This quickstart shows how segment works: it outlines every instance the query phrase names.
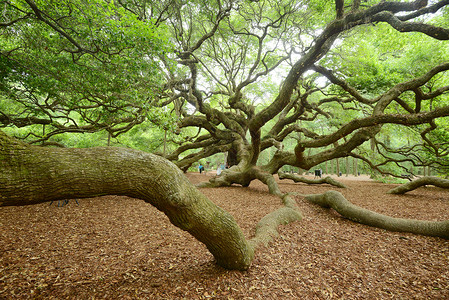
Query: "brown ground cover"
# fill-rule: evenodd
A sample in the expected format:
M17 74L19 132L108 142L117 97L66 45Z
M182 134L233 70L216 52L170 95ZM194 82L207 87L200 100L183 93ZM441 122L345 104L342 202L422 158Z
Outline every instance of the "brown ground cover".
M40 298L45 299L208 299L390 299L449 299L449 241L437 238L390 232L354 223L344 219L334 212L306 203L302 197L295 197L304 217L302 221L279 227L280 236L267 246L258 250L252 266L247 272L225 270L215 265L212 256L205 247L188 234L170 224L165 215L142 201L125 197L105 196L106 197L79 200L79 206L72 200L67 206L59 207L46 203L30 206L0 208L0 299ZM393 185L341 177L348 189L338 189L347 199L360 206L395 217L435 220L449 220L449 191L431 187L422 188L401 196L385 194ZM249 188L235 187L202 190L210 199L233 215L248 238L252 236L255 225L261 217L280 206L279 199L268 194L266 186L254 181ZM328 185L312 186L285 180L279 182L282 191L306 194L321 193L334 188ZM193 183L207 180L208 175L187 174Z

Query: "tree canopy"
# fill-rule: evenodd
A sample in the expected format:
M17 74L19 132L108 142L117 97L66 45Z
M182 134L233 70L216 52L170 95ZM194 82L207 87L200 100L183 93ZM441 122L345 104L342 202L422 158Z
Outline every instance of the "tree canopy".
M157 71L157 56L166 51L164 31L158 29L151 18L143 20L113 2L99 1L6 1L3 10L3 19L1 23L1 61L2 71L0 81L1 100L0 109L0 122L5 126L25 127L30 126L28 141L32 143L51 141L56 142L52 137L65 132L93 132L104 129L115 137L147 119L152 110L149 103L157 92L161 79ZM38 131L35 125L41 125L44 129Z
M264 173L273 174L286 165L307 169L332 159L351 156L362 160L381 173L396 175L400 172L409 172L415 166L432 165L444 170L446 166L447 144L445 137L447 126L448 55L445 43L448 38L446 1L381 2L375 1L211 1L162 1L155 3L144 1L23 1L5 1L2 17L1 62L2 66L0 120L3 127L29 127L20 133L28 142L64 146L56 136L61 133L107 131L110 137L115 137L148 120L169 134L172 152L163 154L184 170L217 153L227 153L227 160L239 174L248 173L252 166L259 166ZM220 184L240 183L246 185L255 175L234 178L225 172ZM392 171L391 165L399 165L403 171ZM366 154L374 151L376 156Z
M276 173L282 167L288 165L308 170L316 165L335 158L351 156L363 160L378 171L392 174L387 165L398 164L408 171L412 167L439 163L447 150L446 141L436 138L438 131L445 131L445 118L447 114L448 66L445 42L447 38L445 2L425 3L418 1L405 3L397 2L345 2L299 1L292 2L245 1L224 3L218 2L217 8L203 2L208 18L197 24L198 18L188 18L196 12L196 5L184 5L170 19L173 44L177 45L174 58L179 67L169 72L170 93L160 99L162 104L171 101L179 118L178 129L195 128L192 135L180 142L180 147L167 157L185 170L193 163L217 153L227 152L230 164L236 166L216 180L213 184L224 185L235 183L246 185L254 178ZM375 161L364 146L368 140L378 154ZM261 153L275 149L266 161L260 161ZM391 135L398 130L406 131L404 135Z

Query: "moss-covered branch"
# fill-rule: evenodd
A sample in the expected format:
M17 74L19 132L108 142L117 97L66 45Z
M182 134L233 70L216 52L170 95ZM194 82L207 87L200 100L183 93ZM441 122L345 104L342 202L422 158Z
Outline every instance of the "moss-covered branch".
M340 188L346 188L346 186L342 183L328 176L324 178L316 179L309 179L292 174L288 173L279 172L278 175L279 175L279 179L290 179L294 181L295 182L300 182L308 184L322 184L326 183Z
M426 176L407 183L392 189L387 192L390 194L403 194L409 191L411 191L423 186L428 185L433 185L441 188L448 189L449 189L449 180L444 179L436 177L428 176Z
M155 155L130 149L109 147L103 148L77 149L46 148L26 145L0 132L0 206L14 206L34 204L48 201L74 198L93 197L101 195L125 195L146 201L165 213L174 225L187 231L204 244L214 256L218 264L226 268L244 270L249 268L254 255L253 249L249 244L232 216L212 202L194 187L177 167L165 159Z
M429 236L441 237L442 238L449 239L449 221L428 221L408 219L399 218L395 218L377 213L357 206L349 202L341 193L334 191L329 191L323 194L309 195L305 196L305 199L312 203L319 205L324 208L332 208L346 218L359 223L391 231L402 232L407 232Z

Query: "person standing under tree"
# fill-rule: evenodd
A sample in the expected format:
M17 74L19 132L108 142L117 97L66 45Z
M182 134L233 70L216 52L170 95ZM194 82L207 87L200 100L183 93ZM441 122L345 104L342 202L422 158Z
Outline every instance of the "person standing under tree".
M217 176L221 174L224 169L225 171L225 167L226 168L224 163L219 164L221 163L219 163L217 167Z

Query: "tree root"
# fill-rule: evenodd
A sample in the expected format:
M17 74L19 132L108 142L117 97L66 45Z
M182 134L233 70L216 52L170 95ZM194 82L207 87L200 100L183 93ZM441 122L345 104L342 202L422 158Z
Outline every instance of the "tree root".
M232 183L237 183L241 184L256 179L267 185L270 194L280 197L284 206L264 216L258 223L255 230L255 236L251 239L248 242L251 248L255 249L262 245L266 245L276 237L279 235L277 230L280 225L286 225L292 222L302 220L302 215L299 210L294 199L293 200L289 194L282 194L276 181L273 175L258 168L247 168L244 173L233 170L226 170L219 176L213 178L208 182L200 183L197 187L205 188L206 187L213 187L228 186Z
M449 180L444 179L436 177L428 176L426 176L407 183L399 186L388 191L387 193L392 194L403 194L409 191L411 191L425 185L433 185L441 188L448 189L449 189Z
M274 238L279 235L277 229L279 225L286 225L292 222L301 220L302 216L295 202L291 197L287 194L281 197L284 204L284 207L278 209L268 214L261 219L256 226L256 230L255 235L250 241L249 239L249 243L255 250L261 245L267 245Z
M209 188L226 187L231 185L231 184L227 182L222 181L224 182L215 181L213 182L208 181L204 182L201 182L195 185L195 187L200 188Z
M449 239L449 221L427 221L399 218L395 218L377 213L357 206L351 203L340 193L336 191L329 191L323 194L308 195L304 198L312 203L317 204L324 208L332 208L346 218L359 223L391 231L402 232L408 232L428 236L440 237L445 239Z
M346 187L343 183L339 182L332 178L328 176L324 178L318 179L309 179L292 174L280 172L277 174L279 175L279 179L290 179L294 181L295 182L300 182L308 184L321 184L325 183L341 188L346 188Z

